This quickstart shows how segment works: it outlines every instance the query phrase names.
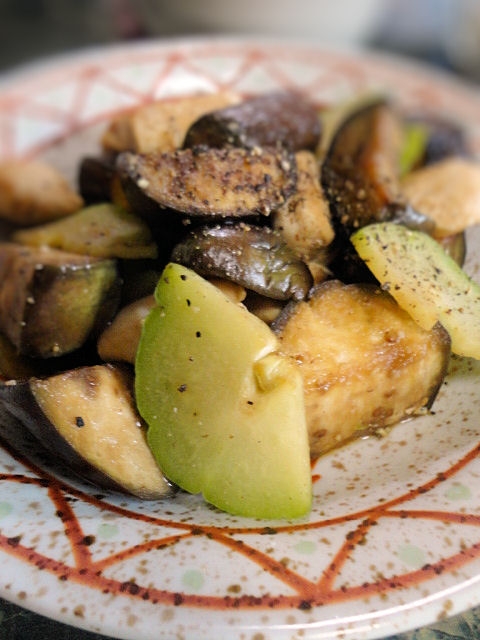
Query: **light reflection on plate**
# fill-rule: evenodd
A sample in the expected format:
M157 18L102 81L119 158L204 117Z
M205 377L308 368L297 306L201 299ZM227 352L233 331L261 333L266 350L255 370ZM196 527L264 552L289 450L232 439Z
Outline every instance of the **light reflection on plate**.
M315 465L315 505L309 521L290 523L258 522L230 517L207 507L199 498L180 494L173 502L151 503L103 493L72 479L64 470L47 468L35 456L28 462L7 446L0 450L0 550L2 565L1 596L52 618L116 637L140 640L182 638L235 640L241 638L339 638L372 639L404 631L479 604L480 544L480 496L478 492L480 429L478 414L480 363L456 358L434 406L434 415L404 423L380 440L366 438L324 457ZM480 96L471 88L431 70L371 54L337 51L285 43L219 39L152 43L84 52L11 75L3 82L0 100L0 157L41 155L56 163L73 179L77 160L85 151L95 151L99 133L111 114L145 101L168 96L227 88L246 93L288 87L304 90L321 104L345 99L362 90L388 91L405 107L430 111L468 122L475 151L480 152ZM480 276L480 230L469 232L467 269L477 280Z

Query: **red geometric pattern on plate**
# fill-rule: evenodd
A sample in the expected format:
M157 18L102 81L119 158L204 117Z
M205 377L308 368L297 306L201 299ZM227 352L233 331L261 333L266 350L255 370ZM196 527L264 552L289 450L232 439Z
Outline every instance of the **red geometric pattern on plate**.
M0 473L0 482L29 484L46 491L64 528L64 533L72 549L74 562L69 564L47 556L23 545L21 535L7 537L0 534L0 547L3 551L54 575L61 580L77 582L100 591L158 603L222 609L263 608L294 608L305 609L330 603L356 599L424 582L445 572L456 571L464 564L480 556L480 529L477 542L449 557L445 557L418 570L398 575L386 576L374 582L364 582L347 587L336 587L336 580L342 568L358 546L363 544L368 531L385 518L397 519L416 518L460 525L480 527L480 515L457 512L419 510L408 506L412 501L450 479L480 454L480 443L453 465L421 485L389 501L344 516L305 523L273 526L216 526L182 522L168 517L159 517L116 506L87 492L64 483L50 473L15 453L5 440L1 446L24 465L29 473ZM103 576L106 568L150 551L169 548L191 537L205 537L210 543L224 546L259 566L289 588L294 594L280 592L261 596L249 594L234 596L197 595L168 591L159 585L147 586L135 581L122 582ZM352 523L352 528L317 582L306 579L278 560L238 538L288 534L296 530L315 531L348 523ZM89 549L94 540L86 535L71 503L72 496L105 512L115 513L125 518L157 525L169 530L168 534L129 547L95 561Z
M160 45L156 48L138 49L127 55L121 51L93 53L77 62L69 59L64 70L60 59L54 69L9 87L8 82L0 99L0 157L33 154L89 124L105 119L122 109L158 98L191 91L229 89L241 91L288 87L304 90L321 104L348 97L360 91L390 91L401 105L448 114L472 124L472 139L475 149L480 152L480 135L478 117L480 99L477 92L443 74L410 66L406 63L365 54L356 57L349 53L301 47L292 51L282 45L246 45L224 44L219 55L219 43L194 45L186 43L183 47L178 45ZM70 87L69 103L59 103L58 86ZM89 110L88 104L94 92L104 94L93 110ZM35 125L39 130L32 139L32 129ZM132 66L138 70L137 77L132 76Z

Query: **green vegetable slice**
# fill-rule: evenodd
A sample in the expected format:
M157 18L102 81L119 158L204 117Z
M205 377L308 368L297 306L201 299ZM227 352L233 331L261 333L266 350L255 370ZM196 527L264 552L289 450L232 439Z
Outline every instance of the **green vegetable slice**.
M404 126L404 138L399 160L400 166L400 174L403 176L413 169L422 158L425 153L428 140L428 131L426 127L416 123L411 123Z
M297 518L309 513L312 498L311 473L302 379L295 362L277 351L277 339L268 326L244 308L231 301L217 288L194 272L177 264L168 264L154 292L157 303L145 320L135 365L136 379L135 384L137 405L148 426L148 443L161 469L170 480L186 491L203 494L206 501L229 513L258 518Z
M365 227L357 231L351 236L351 240L358 253L381 284L396 300L422 327L429 329L437 322L441 323L449 333L452 341L452 352L459 355L480 359L480 286L470 278L433 238L422 232L410 230L405 227L391 223L376 223Z

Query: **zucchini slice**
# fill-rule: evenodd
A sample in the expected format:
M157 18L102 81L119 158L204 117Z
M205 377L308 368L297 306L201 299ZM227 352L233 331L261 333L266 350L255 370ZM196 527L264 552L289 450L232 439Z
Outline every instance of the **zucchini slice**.
M358 253L381 284L382 288L387 289L402 307L425 329L429 329L439 322L443 325L450 335L452 343L452 352L458 355L480 359L480 286L470 278L433 238L423 232L410 230L402 226L391 223L380 223L365 227L352 235L351 240Z
M13 234L13 240L21 244L40 247L46 246L77 254L108 258L140 259L157 257L157 248L147 224L139 217L109 202L88 206L69 216L52 222L26 229L19 230Z

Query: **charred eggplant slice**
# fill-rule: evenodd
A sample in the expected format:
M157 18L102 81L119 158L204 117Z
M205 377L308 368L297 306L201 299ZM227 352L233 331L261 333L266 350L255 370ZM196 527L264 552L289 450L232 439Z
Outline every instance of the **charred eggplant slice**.
M202 116L189 129L184 140L184 147L192 147L205 144L210 147L223 147L229 145L250 148L281 145L296 150L305 149L314 150L319 142L321 133L320 120L317 108L305 97L295 92L274 92L245 100L236 105L217 110Z
M124 180L132 180L143 193L162 207L169 208L193 216L237 217L267 215L284 203L296 188L296 164L294 154L284 149L259 149L249 150L237 148L218 149L203 147L181 150L170 153L157 153L138 155L126 152L118 156L117 167Z
M36 372L33 362L27 357L20 355L7 337L0 332L0 379L7 380L23 380L32 377Z
M280 300L297 299L305 298L312 285L312 277L305 263L298 259L279 234L266 227L260 227L243 224L236 225L220 225L198 229L190 233L185 240L177 245L172 254L172 261L182 264L192 269L204 277L218 277L232 281L267 297Z
M380 221L394 221L409 227L432 233L435 225L423 212L418 212L411 207L403 196L400 184L400 160L403 130L400 117L389 103L381 99L370 102L349 114L337 127L323 161L321 171L321 182L330 206L335 233L330 268L336 277L346 282L371 281L371 276L358 258L349 240L351 233L368 224Z
M402 140L402 128L400 118L389 104L383 101L377 101L353 113L340 126L332 141L323 163L321 174L322 185L329 200L337 231L350 235L354 230L373 222L398 220L404 224L410 214L400 188L400 170L399 163ZM433 225L427 217L417 213L414 219L415 229L422 224L432 229Z
M121 282L118 276L116 262L112 260L78 255L47 248L32 248L13 243L0 243L0 328L21 354L42 358L57 357L75 350L84 344L90 337L103 328L116 311L120 295Z
M145 499L157 499L172 493L172 488L159 469L146 442L146 430L133 401L133 377L129 370L116 365L97 365L68 371L46 378L32 378L28 381L0 385L0 398L5 408L29 430L46 449L50 449L76 474L100 487L123 491Z
M371 432L377 432L406 418L425 411L430 407L445 376L450 354L450 340L446 331L437 323L431 331L423 330L406 312L402 310L388 293L373 285L347 285L333 280L318 285L309 300L292 305L275 327L281 343L281 351L296 360L303 375L307 421L312 456L316 457L358 435Z

